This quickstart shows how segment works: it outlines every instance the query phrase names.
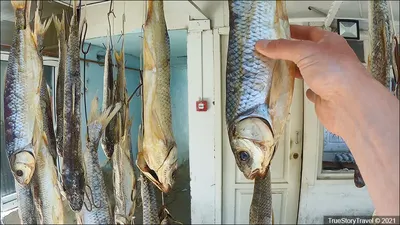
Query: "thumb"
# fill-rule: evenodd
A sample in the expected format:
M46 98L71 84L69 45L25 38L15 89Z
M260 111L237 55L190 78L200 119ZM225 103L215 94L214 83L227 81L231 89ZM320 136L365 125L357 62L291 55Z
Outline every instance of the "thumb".
M256 51L257 51L263 55L273 59L280 59L292 61L296 64L303 58L307 57L309 55L314 51L315 47L315 43L310 41L302 40L277 39L279 40L261 40L256 43L255 47Z
M321 101L321 99L319 95L318 95L310 89L309 88L306 92L306 95L309 100L315 104L317 104L317 102Z

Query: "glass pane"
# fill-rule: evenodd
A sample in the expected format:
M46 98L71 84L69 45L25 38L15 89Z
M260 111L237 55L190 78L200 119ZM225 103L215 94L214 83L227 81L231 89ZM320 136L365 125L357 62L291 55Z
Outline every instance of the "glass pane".
M4 137L5 132L4 127L4 108L3 103L4 97L3 99L4 93L4 82L6 70L8 62L6 61L1 61L1 76L0 74L1 82L0 80L1 85L0 98L1 98L0 103L1 101L0 114L1 118L0 119L0 134L1 168L1 197L11 194L15 192L15 186L14 179L12 175L7 157L5 150Z
M344 140L340 137L330 132L325 128L323 130L324 134L323 149L322 166L322 170L352 170L355 166L354 159L349 149Z

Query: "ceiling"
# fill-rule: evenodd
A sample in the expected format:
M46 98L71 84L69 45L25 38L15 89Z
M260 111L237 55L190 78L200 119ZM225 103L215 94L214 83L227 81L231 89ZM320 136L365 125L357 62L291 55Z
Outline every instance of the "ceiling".
M187 30L172 30L168 32L170 40L170 53L171 57L181 57L186 56L187 52L186 46L187 38ZM142 42L142 33L127 33L125 36L125 40L124 49L125 53L132 55L136 57L140 57L142 49L141 50ZM84 43L90 43L97 46L102 47L107 44L108 38L106 37L99 37L97 38L89 39ZM120 39L120 35L114 35L113 38L113 42L114 48L118 51L120 51L122 42Z

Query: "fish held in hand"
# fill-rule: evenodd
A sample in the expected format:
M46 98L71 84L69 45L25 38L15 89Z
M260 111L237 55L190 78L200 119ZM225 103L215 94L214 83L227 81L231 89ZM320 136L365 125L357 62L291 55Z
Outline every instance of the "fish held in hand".
M32 143L34 123L39 109L39 88L41 64L32 31L29 24L30 16L31 1L18 1L12 0L11 2L15 15L15 25L5 78L4 97L5 146L5 148L12 173L16 181L23 186L29 184L35 169L35 165L34 152Z
M137 164L142 173L149 179L162 191L167 194L172 188L174 184L174 174L177 169L177 148L172 129L171 107L170 84L170 45L164 13L163 1L148 1L147 17L144 28L143 57L144 62L143 81L143 129L138 132L143 133L143 151L138 153Z
M293 94L295 65L292 61L270 59L256 52L255 47L256 42L262 39L272 40L281 38L290 39L290 31L285 2L280 0L274 1L236 1L229 1L230 23L226 81L226 120L230 145L238 167L247 179L253 179L257 177L265 177L269 166L274 156L276 146L283 133L286 122L288 118Z

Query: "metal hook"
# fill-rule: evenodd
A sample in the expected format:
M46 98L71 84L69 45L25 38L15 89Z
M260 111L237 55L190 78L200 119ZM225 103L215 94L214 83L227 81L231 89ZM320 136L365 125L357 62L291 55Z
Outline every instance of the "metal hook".
M93 204L92 203L86 190L85 188L84 192L88 201L90 204L90 210L88 207L85 201L83 202L85 206L85 207L87 210L87 211L91 212L93 208L92 207ZM90 188L87 184L86 186ZM93 196L92 197L93 199Z
M92 190L90 186L86 184L87 188L88 187L90 191L91 201L90 201L92 205L96 208L101 208L102 206L101 202L100 201L100 206L97 206L94 201L93 194Z
M113 46L111 34L111 26L110 17L109 17L111 13L114 17L115 19L116 17L116 16L114 12L113 5L113 0L110 1L110 5L109 12L107 14L108 19L109 31L110 35L111 49L110 48L111 52L113 50Z
M24 13L24 29L26 29L27 25L26 14L27 14L26 10L27 12L27 6L28 2L29 1L25 0Z
M139 84L134 91L130 96L131 97L129 97L127 102L130 102L131 98L132 99L136 92L138 92L139 88L143 85L141 84ZM135 95L139 97L141 95L139 94L137 95Z

